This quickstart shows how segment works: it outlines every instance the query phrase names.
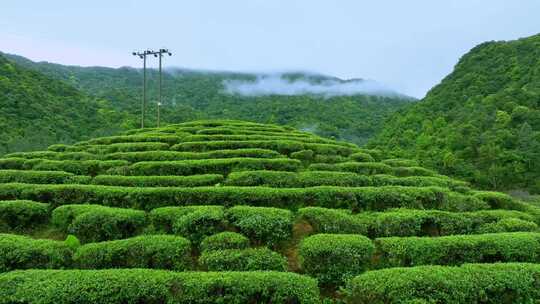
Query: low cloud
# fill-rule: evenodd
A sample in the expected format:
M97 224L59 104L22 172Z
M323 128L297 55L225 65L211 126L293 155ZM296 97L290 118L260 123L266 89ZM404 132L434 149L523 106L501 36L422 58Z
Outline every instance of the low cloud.
M348 95L380 95L384 96L393 95L399 95L398 93L375 81L369 80L351 80L345 81L337 79L327 79L315 81L308 76L297 79L291 79L286 77L282 74L274 74L270 75L259 75L254 81L244 80L225 80L223 83L225 92L232 94L237 94L245 96L284 95L303 95L308 94L328 97Z

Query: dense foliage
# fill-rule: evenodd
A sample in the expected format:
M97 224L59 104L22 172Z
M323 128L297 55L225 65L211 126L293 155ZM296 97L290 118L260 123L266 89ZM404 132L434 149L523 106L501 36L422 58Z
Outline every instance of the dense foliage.
M422 164L436 169L445 174L461 177L481 187L496 189L509 189L522 188L540 193L540 35L509 42L488 42L475 47L459 61L453 72L449 75L437 86L432 89L422 101L388 119L384 129L370 144L374 146L383 147L396 155L419 159Z
M41 73L21 66L8 60L0 54L0 154L17 151L43 148L54 142L71 142L95 136L114 133L127 127L133 127L129 115L114 109L106 99L91 97L66 82L52 78Z
M321 135L347 140L362 144L382 127L383 120L396 110L409 104L414 99L400 95L381 96L361 95L325 97L320 95L282 95L246 96L225 92L224 81L256 81L257 74L222 72L209 72L189 70L169 70L163 77L164 103L161 114L162 121L174 123L196 119L213 118L241 119L269 123L286 124L312 131ZM109 101L117 111L130 113L135 118L140 112L140 106L142 77L140 69L66 66L43 62L36 63L20 56L6 55L10 59L25 67L34 69L79 89L87 94ZM148 74L148 125L155 126L158 75L156 69L151 69ZM345 82L333 77L300 73L284 74L285 79L320 82L328 80Z
M469 184L421 167L415 161L390 157L379 150L362 149L352 144L330 140L287 127L226 120L207 120L125 132L120 135L91 139L70 145L56 144L43 151L11 153L0 159L0 273L0 303L315 303L432 303L456 299L475 299L467 302L495 303L501 298L509 301L532 303L540 297L532 290L533 282L512 280L539 276L537 266L511 266L516 262L540 262L540 208L503 193L473 190ZM418 265L461 265L468 263L487 263L488 271L481 267L444 268ZM518 287L523 288L523 295L514 294Z

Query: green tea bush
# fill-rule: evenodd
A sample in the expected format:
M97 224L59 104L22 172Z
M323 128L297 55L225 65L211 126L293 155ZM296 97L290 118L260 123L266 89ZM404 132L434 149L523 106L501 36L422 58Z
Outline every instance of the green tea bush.
M233 171L244 170L265 170L288 171L296 171L301 167L301 163L297 160L285 159L238 158L237 158L229 158L225 159L193 160L162 162L141 162L131 165L128 172L129 175L191 175L212 173L226 175Z
M269 207L236 206L226 210L226 217L231 225L240 231L244 235L248 237L255 245L265 244L271 246L277 246L282 242L287 240L291 237L293 221L293 217L292 212L288 210Z
M298 137L293 136L289 136L285 133L280 135L262 134L236 134L232 135L224 134L202 134L192 135L188 136L183 139L186 142L200 142L223 141L256 141L275 140L296 141L308 143L329 143L334 144L337 142L330 140L314 136Z
M172 146L171 150L181 151L204 152L215 150L234 149L256 148L273 150L279 153L288 155L294 152L305 150L305 144L301 142L288 140L253 140L251 141L223 141L201 142L185 142Z
M0 183L23 183L46 184L58 184L69 183L74 174L60 171L39 171L17 170L0 170Z
M132 163L146 161L173 161L184 160L207 159L237 158L241 157L254 158L278 158L284 156L275 151L264 149L236 149L234 150L218 150L206 152L189 152L167 151L154 151L132 152L121 152L108 154L104 156L106 159L115 160L125 160Z
M165 206L178 205L219 205L228 206L237 205L268 206L295 210L302 207L312 206L349 209L355 212L369 210L375 211L401 207L415 209L439 209L453 211L470 211L490 208L487 204L473 197L452 192L446 189L435 187L407 187L395 186L373 187L335 187L327 186L291 189L260 187L201 187L191 188L165 187L155 188L147 187L143 188L87 185L49 185L9 183L0 185L0 199L27 199L49 203L53 206L83 202L92 204L148 210Z
M232 186L259 186L282 187L301 187L298 174L294 172L259 170L257 171L247 171L233 172L229 174L224 184Z
M5 154L3 157L8 158L14 158L33 159L37 158L40 159L56 159L56 155L60 154L52 151L31 151L29 152L17 152Z
M19 269L44 268L65 268L70 266L71 262L72 251L64 242L49 240L39 240L24 236L7 234L0 234L0 273Z
M313 230L313 233L346 234L360 234L367 235L369 227L369 222L351 214L350 210L324 208L318 207L306 207L298 210L298 218L310 224Z
M377 248L378 266L383 268L390 267L427 265L459 265L465 263L524 262L540 262L540 234L528 232L515 232L511 233L481 234L475 235L460 235L437 237L398 237L380 238L375 240Z
M198 245L205 237L224 231L226 223L224 209L222 206L199 206L195 207L192 207L190 212L175 219L172 225L172 229L174 233L185 237L191 240L194 244Z
M128 152L147 151L151 151L168 150L170 145L166 143L152 142L134 142L132 143L117 143L108 145L98 146L94 146L101 154L105 154L121 152Z
M390 175L381 174L377 174L377 175L370 176L374 186L386 186L390 185L411 186L421 187L430 186L444 187L455 191L462 192L462 190L469 191L469 183L445 177L427 176L420 176L398 177Z
M483 210L471 212L451 212L436 210L422 210L398 209L385 212L368 213L355 215L358 220L368 226L368 236L373 237L406 236L437 236L461 234L469 234L482 233L486 224L496 223L501 220L514 218L526 221L530 223L534 218L530 215L519 211L503 210ZM516 230L508 230L511 232Z
M234 249L216 250L204 251L199 258L199 264L205 269L211 271L287 271L287 262L285 258L276 252L266 248L249 248L247 249Z
M172 144L178 143L182 141L182 137L177 135L176 136L168 135L153 136L143 135L133 135L129 136L123 135L118 136L102 137L88 140L86 143L92 145L108 145L120 143L133 143L154 142Z
M36 164L32 168L33 170L48 171L63 171L71 173L78 175L88 175L93 176L104 173L108 170L112 168L124 166L128 164L126 161L116 160L105 161L97 160L78 161L70 160L58 161L54 160L43 160Z
M297 159L305 162L309 162L312 161L315 155L315 153L311 150L303 150L299 151L291 153L290 157L294 159Z
M311 278L292 273L278 272L174 272L161 270L139 269L112 269L108 270L33 270L13 272L0 276L0 304L17 303L39 303L72 304L75 298L77 304L150 303L234 303L319 304L319 293L316 281Z
M393 159L385 159L381 161L383 163L393 167L418 167L419 165L419 163L417 161L408 159L403 159L395 158Z
M306 238L300 243L299 252L300 265L303 272L318 279L319 283L323 286L338 286L351 277L359 274L366 270L370 263L375 248L370 239L361 235L345 234L318 234Z
M24 169L24 165L27 159L21 158L11 157L13 158L6 158L0 159L0 169L3 170L20 170Z
M169 235L146 235L127 239L87 244L78 248L73 257L74 263L76 267L86 269L125 268L145 268L168 269L179 271L187 270L191 268L191 243L186 239L181 237Z
M393 167L393 175L400 177L415 176L433 176L438 174L435 171L431 170L421 167Z
M146 225L145 212L136 210L119 208L114 208L95 205L66 205L54 209L52 215L52 223L64 231L75 235L83 242L95 242L126 238L133 236L141 232Z
M507 232L530 231L530 232L534 231L538 231L538 226L536 223L529 221L517 218L504 218L496 222L493 222L485 224L479 227L478 232L481 233L492 233Z
M200 246L201 251L219 250L232 249L245 249L249 247L250 242L248 238L241 234L234 232L226 231L209 236L203 239Z
M198 206L174 207L170 207L165 207L157 208L152 210L148 213L148 217L153 226L156 231L164 233L173 233L173 225L176 220L182 216L197 210Z
M358 152L354 153L349 156L350 160L351 160L355 162L375 162L375 160L370 154L363 152Z
M534 264L502 263L494 264L468 264L460 267L438 266L424 266L408 268L393 268L367 272L356 277L350 281L345 291L346 303L365 303L375 304L398 303L491 303L495 304L512 303L534 303L540 300L540 291L537 287L540 279L540 265Z
M492 209L512 209L521 210L521 205L514 200L510 195L503 193L487 191L476 191L474 194L475 197L482 200L489 204Z
M393 168L385 164L378 162L347 162L345 163L340 163L335 165L337 171L353 172L354 173L366 175L383 174L393 174Z
M366 176L345 172L319 171L309 171L296 173L292 172L276 171L269 171L262 170L258 171L244 171L231 173L227 178L224 185L239 186L261 186L280 187L293 188L304 187L327 186L356 187L371 185L371 180Z
M0 229L3 230L8 230L21 231L38 227L48 222L48 210L49 206L48 204L31 201L21 200L13 200L11 201L0 201ZM1 229L3 226L6 229Z
M131 176L109 175L98 175L92 179L92 184L103 185L133 187L188 187L211 186L221 183L224 179L222 175L216 174L206 174L202 175L180 176Z

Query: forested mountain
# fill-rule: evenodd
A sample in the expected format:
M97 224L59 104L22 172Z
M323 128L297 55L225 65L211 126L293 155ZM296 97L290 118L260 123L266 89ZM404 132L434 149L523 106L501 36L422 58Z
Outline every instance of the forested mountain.
M113 109L106 100L91 97L65 82L56 80L41 73L20 66L0 55L0 155L9 152L26 150L47 147L52 141L71 142L99 135L114 133L121 129L131 127L129 116Z
M453 72L438 85L432 89L422 101L407 109L397 113L387 121L384 129L375 139L370 142L371 146L383 147L397 155L417 158L425 165L439 170L443 173L464 178L482 187L497 189L518 189L523 188L539 192L540 188L540 34L527 38L505 42L488 42L475 47L459 61Z
M303 73L288 73L279 75L276 82L274 75L249 73L213 72L179 69L169 69L163 76L164 104L161 112L163 121L174 123L196 119L222 118L229 119L240 119L266 123L284 124L311 131L321 135L363 144L381 128L383 120L398 109L410 104L414 99L394 92L378 91L366 85L366 91L346 92L342 94L326 94L327 85L331 84L339 89L347 90L359 84L365 84L362 80L342 80L333 77ZM142 79L141 69L67 66L43 62L33 62L23 57L12 55L7 55L12 60L23 66L37 70L49 76L66 81L87 94L103 99L109 100L115 109L139 116ZM269 85L274 87L285 84L289 88L313 86L322 92L285 92L278 89L275 93L252 91L248 93L229 89L229 85L257 86L262 78L271 82ZM158 73L153 69L148 72L149 103L147 124L155 126Z

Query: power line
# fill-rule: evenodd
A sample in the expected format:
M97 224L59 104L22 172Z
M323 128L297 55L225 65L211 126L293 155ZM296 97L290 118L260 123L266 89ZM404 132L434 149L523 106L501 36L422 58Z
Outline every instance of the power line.
M161 126L160 125L160 108L162 104L162 58L165 53L172 57L172 53L167 49L160 49L157 51L147 50L140 52L133 52L132 55L140 57L143 61L143 94L141 110L141 128L144 128L146 107L146 85L147 81L146 72L146 56L150 55L154 55L154 57L159 57L159 99L157 105L157 127Z

